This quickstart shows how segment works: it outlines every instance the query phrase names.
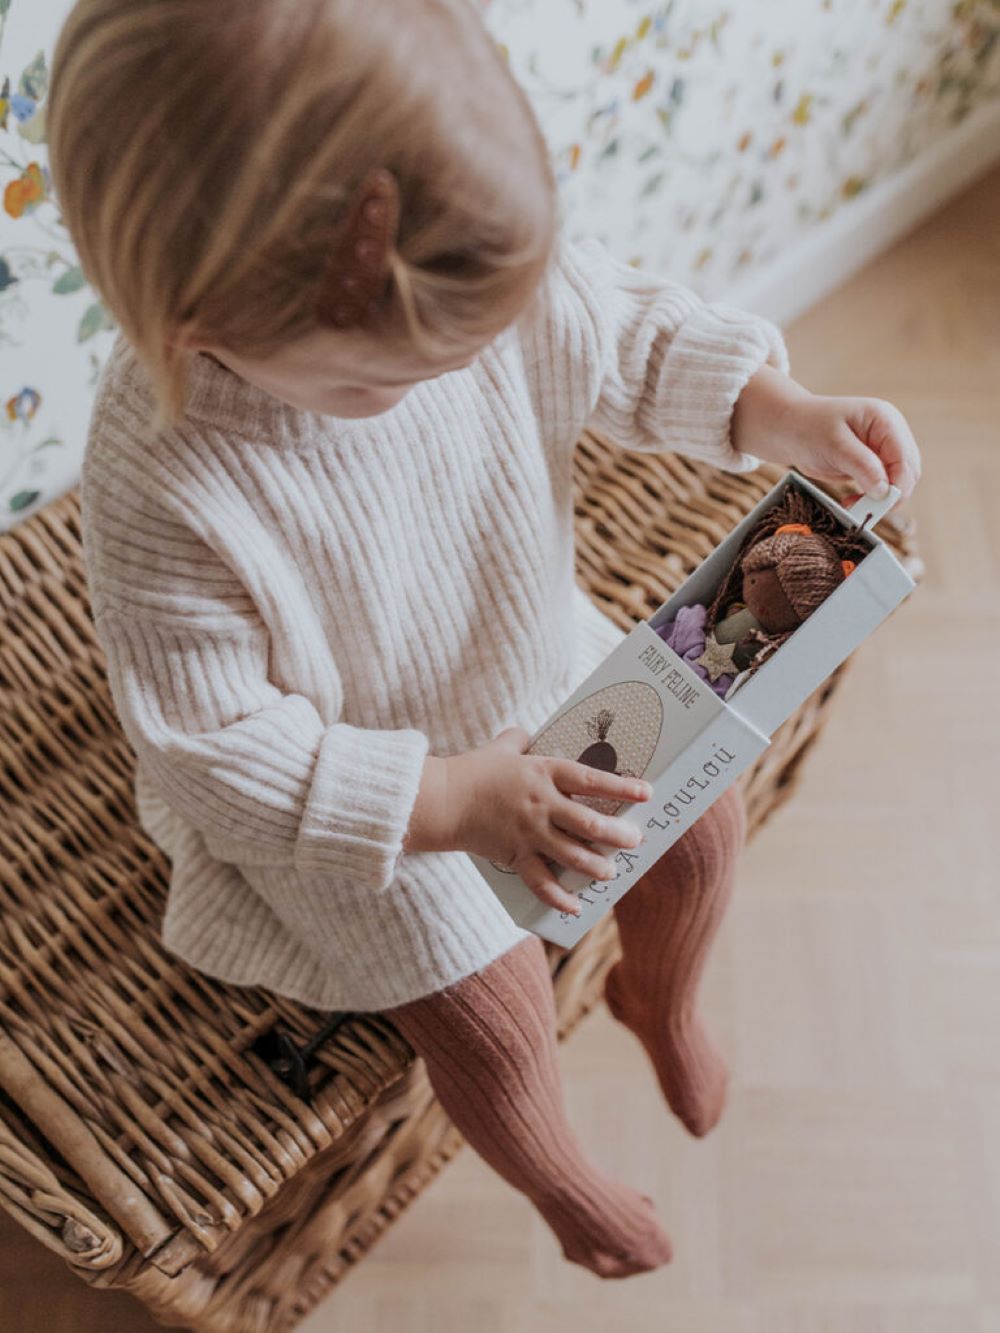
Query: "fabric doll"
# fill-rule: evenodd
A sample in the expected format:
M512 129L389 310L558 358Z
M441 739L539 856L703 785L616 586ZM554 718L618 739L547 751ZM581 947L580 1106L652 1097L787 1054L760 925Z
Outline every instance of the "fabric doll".
M725 698L759 668L852 572L869 548L857 529L842 530L831 514L805 493L791 487L785 497L756 525L708 606L696 603L679 609L675 618L655 628L657 632L720 697Z

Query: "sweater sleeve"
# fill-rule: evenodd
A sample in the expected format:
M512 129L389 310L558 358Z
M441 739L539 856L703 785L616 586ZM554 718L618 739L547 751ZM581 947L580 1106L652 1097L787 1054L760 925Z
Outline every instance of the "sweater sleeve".
M721 303L707 303L684 285L618 261L596 237L576 243L560 239L546 291L546 321L550 357L583 397L584 424L603 433L622 448L638 451L671 451L702 459L724 470L739 472L755 469L761 460L734 447L729 430L736 400L751 376L767 362L787 374L788 356L781 334L772 322Z
M270 676L270 632L246 588L213 549L177 519L129 501L87 518L87 568L97 635L106 655L111 694L122 726L146 775L171 810L202 832L211 855L239 866L281 866L299 871L326 872L376 893L385 890L392 880L430 744L426 734L414 729L378 730L322 718L310 698L283 690ZM303 911L329 911L329 903L284 905L301 923Z

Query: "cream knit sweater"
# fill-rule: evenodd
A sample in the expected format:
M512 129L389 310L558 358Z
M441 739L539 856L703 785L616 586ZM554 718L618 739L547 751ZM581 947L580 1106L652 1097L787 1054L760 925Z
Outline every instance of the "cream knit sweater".
M293 409L204 356L196 356L182 423L155 436L148 426L152 395L142 368L121 335L102 373L90 425L82 477L84 545L94 617L119 718L137 756L136 791L140 822L173 863L162 934L166 947L205 973L239 984L258 984L322 1009L379 1010L440 989L493 960L524 937L464 852L401 853L425 755L466 751L515 723L534 733L623 636L575 584L571 467L574 442L588 422L630 450L676 450L737 472L758 464L729 443L730 411L745 382L766 360L786 370L785 346L774 326L614 260L598 241L561 242L530 310L466 368L417 385L390 412L352 421Z

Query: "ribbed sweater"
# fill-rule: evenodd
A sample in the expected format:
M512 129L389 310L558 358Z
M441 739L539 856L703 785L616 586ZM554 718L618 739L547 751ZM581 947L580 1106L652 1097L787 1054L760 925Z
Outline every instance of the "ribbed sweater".
M561 241L529 308L467 367L418 384L392 409L373 418L343 419L293 408L204 355L194 357L181 421L154 433L151 384L128 342L119 335L97 385L82 469L83 537L89 593L116 711L135 755L139 823L168 857L172 871L161 931L166 948L208 975L241 985L259 985L320 1009L380 1010L438 990L489 963L524 937L465 852L403 852L402 845L426 757L471 750L515 723L534 733L624 636L574 581L573 446L587 424L632 451L677 451L735 472L760 462L732 447L731 410L746 381L765 361L787 370L785 346L775 326L613 258L599 241Z

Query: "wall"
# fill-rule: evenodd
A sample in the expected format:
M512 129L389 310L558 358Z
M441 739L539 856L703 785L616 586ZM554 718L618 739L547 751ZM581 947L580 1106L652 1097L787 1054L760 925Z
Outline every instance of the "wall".
M569 228L576 235L595 232L626 260L684 279L707 295L723 297L745 288L746 280L859 212L869 194L931 156L941 161L969 115L994 101L1000 88L1000 0L730 0L677 0L656 4L617 0L474 0L531 98L550 142ZM15 523L75 481L95 379L113 337L112 322L78 270L51 191L45 163L44 127L48 55L68 5L65 0L0 0L0 529Z
M679 0L658 4L596 0L481 0L482 8L542 119L556 159L571 230L596 232L627 260L686 279L705 294L723 296L750 270L768 263L953 131L971 111L1000 92L1000 2L956 3L951 0L737 0Z

